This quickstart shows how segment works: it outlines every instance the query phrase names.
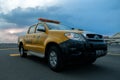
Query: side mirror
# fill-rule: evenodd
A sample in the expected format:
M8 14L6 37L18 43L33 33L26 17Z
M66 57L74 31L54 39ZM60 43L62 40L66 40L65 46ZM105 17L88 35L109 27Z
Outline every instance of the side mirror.
M37 31L45 32L45 30L43 29L37 29Z

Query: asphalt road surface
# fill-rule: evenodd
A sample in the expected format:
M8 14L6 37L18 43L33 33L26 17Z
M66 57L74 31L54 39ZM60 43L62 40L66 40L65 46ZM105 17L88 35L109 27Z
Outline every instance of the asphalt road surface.
M43 59L34 56L30 56L26 58L21 58L18 53L18 49L14 48L0 49L0 80L120 80L120 52L115 50L115 53L113 49L115 49L110 47L111 49L109 50L112 50L107 56L99 58L94 64L89 66L81 65L68 65L65 69L64 71L58 73L51 71ZM120 48L119 46L118 51Z

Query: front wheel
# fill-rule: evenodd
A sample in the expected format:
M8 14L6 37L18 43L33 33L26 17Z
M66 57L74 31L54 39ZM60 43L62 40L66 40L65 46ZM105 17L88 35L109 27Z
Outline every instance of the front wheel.
M22 44L21 46L20 44L19 51L21 57L26 57L27 55L27 54L24 49Z
M62 70L63 66L63 55L61 53L59 48L55 46L54 46L50 47L50 49L48 51L48 64L50 68L54 71L58 71Z
M86 64L90 65L94 63L96 60L96 58L91 58L87 60L86 63Z

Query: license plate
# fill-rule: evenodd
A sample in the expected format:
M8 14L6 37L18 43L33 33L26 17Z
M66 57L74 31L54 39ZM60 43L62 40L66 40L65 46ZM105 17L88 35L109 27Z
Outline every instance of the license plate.
M103 50L96 50L96 55L100 56L101 55L105 53L105 51Z

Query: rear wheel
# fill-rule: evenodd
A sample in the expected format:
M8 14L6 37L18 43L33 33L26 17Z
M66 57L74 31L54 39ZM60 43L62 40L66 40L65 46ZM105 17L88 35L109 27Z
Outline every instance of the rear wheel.
M48 64L50 68L54 71L61 71L63 68L63 57L58 47L57 46L53 46L49 48L48 53Z
M24 49L22 44L21 46L20 44L19 51L21 57L26 57L27 55L27 54Z

